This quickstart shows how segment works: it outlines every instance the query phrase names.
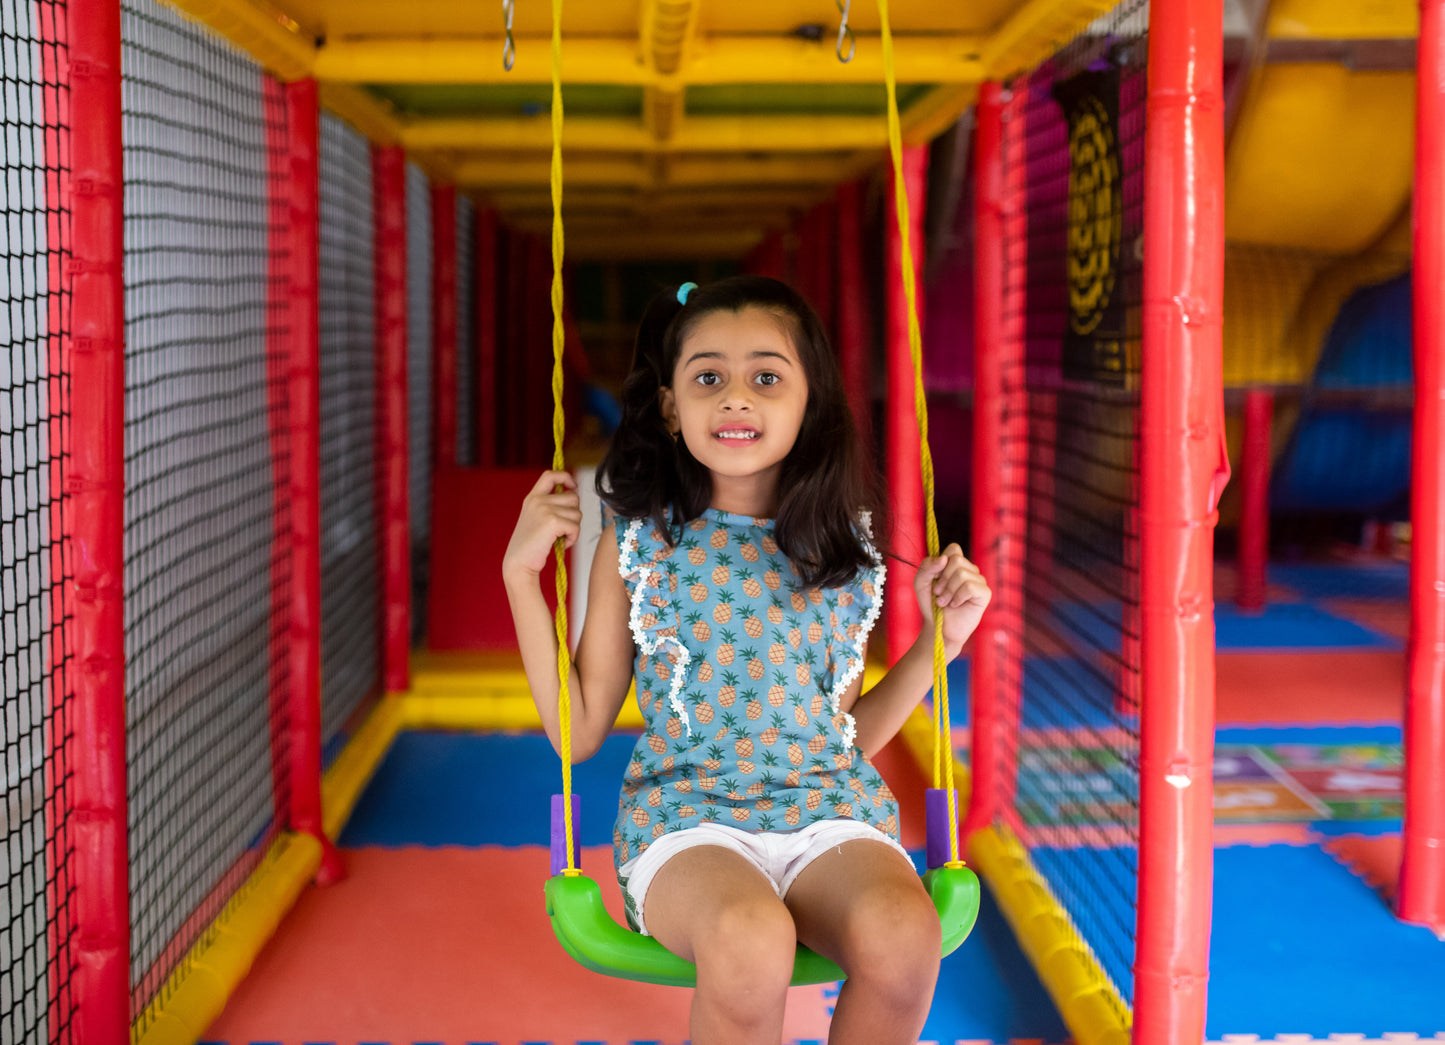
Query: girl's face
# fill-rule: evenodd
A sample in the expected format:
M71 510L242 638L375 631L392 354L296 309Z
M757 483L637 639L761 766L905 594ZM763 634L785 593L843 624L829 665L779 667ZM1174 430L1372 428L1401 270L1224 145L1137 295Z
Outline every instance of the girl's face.
M776 509L776 491L782 463L797 439L808 401L808 383L800 359L782 319L767 311L751 307L738 311L714 311L696 321L682 343L671 386L660 389L662 414L671 431L680 435L692 455L712 473L713 507L757 516L771 515Z

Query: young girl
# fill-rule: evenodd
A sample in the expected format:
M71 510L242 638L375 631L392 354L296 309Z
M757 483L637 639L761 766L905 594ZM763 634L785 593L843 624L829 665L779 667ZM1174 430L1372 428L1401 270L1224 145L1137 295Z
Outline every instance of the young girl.
M815 312L794 291L771 278L739 277L658 297L646 310L623 395L623 420L598 474L598 492L614 515L593 560L586 618L571 676L573 753L581 762L601 747L633 680L647 724L625 775L613 840L619 878L632 925L698 967L690 1034L695 1045L777 1044L797 943L833 959L847 974L831 1027L831 1043L916 1042L928 1012L940 961L940 927L929 897L898 841L898 803L868 761L895 733L932 684L932 623L882 681L860 696L866 642L881 607L885 567L868 530L876 493L859 450L837 367ZM557 536L575 542L581 518L575 480L566 472L546 472L526 498L504 559L504 576L528 680L549 738L559 745L555 631L537 579ZM950 660L975 628L991 593L975 567L953 546L919 566L914 588L928 622L938 606Z

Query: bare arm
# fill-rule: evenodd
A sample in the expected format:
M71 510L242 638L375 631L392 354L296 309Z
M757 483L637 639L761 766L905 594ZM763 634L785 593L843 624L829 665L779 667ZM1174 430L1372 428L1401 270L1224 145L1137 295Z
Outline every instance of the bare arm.
M897 732L933 684L933 641L932 606L936 603L943 615L945 658L950 661L957 657L978 624L992 594L977 568L963 556L958 544L950 544L939 557L923 560L915 578L915 592L924 611L925 624L914 643L877 684L861 697L861 678L855 682L840 704L855 717L857 745L868 758L877 753Z
M557 658L558 649L553 616L542 593L538 576L556 538L563 537L570 548L577 538L581 515L573 478L565 472L545 472L525 501L503 563L503 576L528 683L547 736L559 753L561 744ZM569 675L572 716L572 761L581 762L595 754L610 731L629 689L635 652L628 624L629 602L623 580L617 572L618 552L615 541L605 534L595 553L589 583L586 622Z

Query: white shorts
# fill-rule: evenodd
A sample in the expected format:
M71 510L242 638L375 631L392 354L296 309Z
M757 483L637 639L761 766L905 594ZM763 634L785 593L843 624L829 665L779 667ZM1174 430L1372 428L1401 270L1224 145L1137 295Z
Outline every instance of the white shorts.
M747 831L717 823L708 823L665 834L652 843L643 853L622 865L618 872L629 916L640 933L647 935L643 915L646 894L651 882L666 861L683 850L704 845L720 846L740 854L770 882L779 898L784 898L798 875L812 862L829 849L853 840L866 839L884 843L895 849L912 869L913 864L906 851L898 841L866 823L850 819L832 819L818 822L794 831Z

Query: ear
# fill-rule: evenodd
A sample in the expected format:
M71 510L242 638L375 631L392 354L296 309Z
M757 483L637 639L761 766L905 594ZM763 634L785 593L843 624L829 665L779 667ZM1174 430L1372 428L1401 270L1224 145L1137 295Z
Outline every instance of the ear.
M659 409L666 428L675 437L680 431L680 421L677 410L675 394L669 386L661 386L658 393Z

